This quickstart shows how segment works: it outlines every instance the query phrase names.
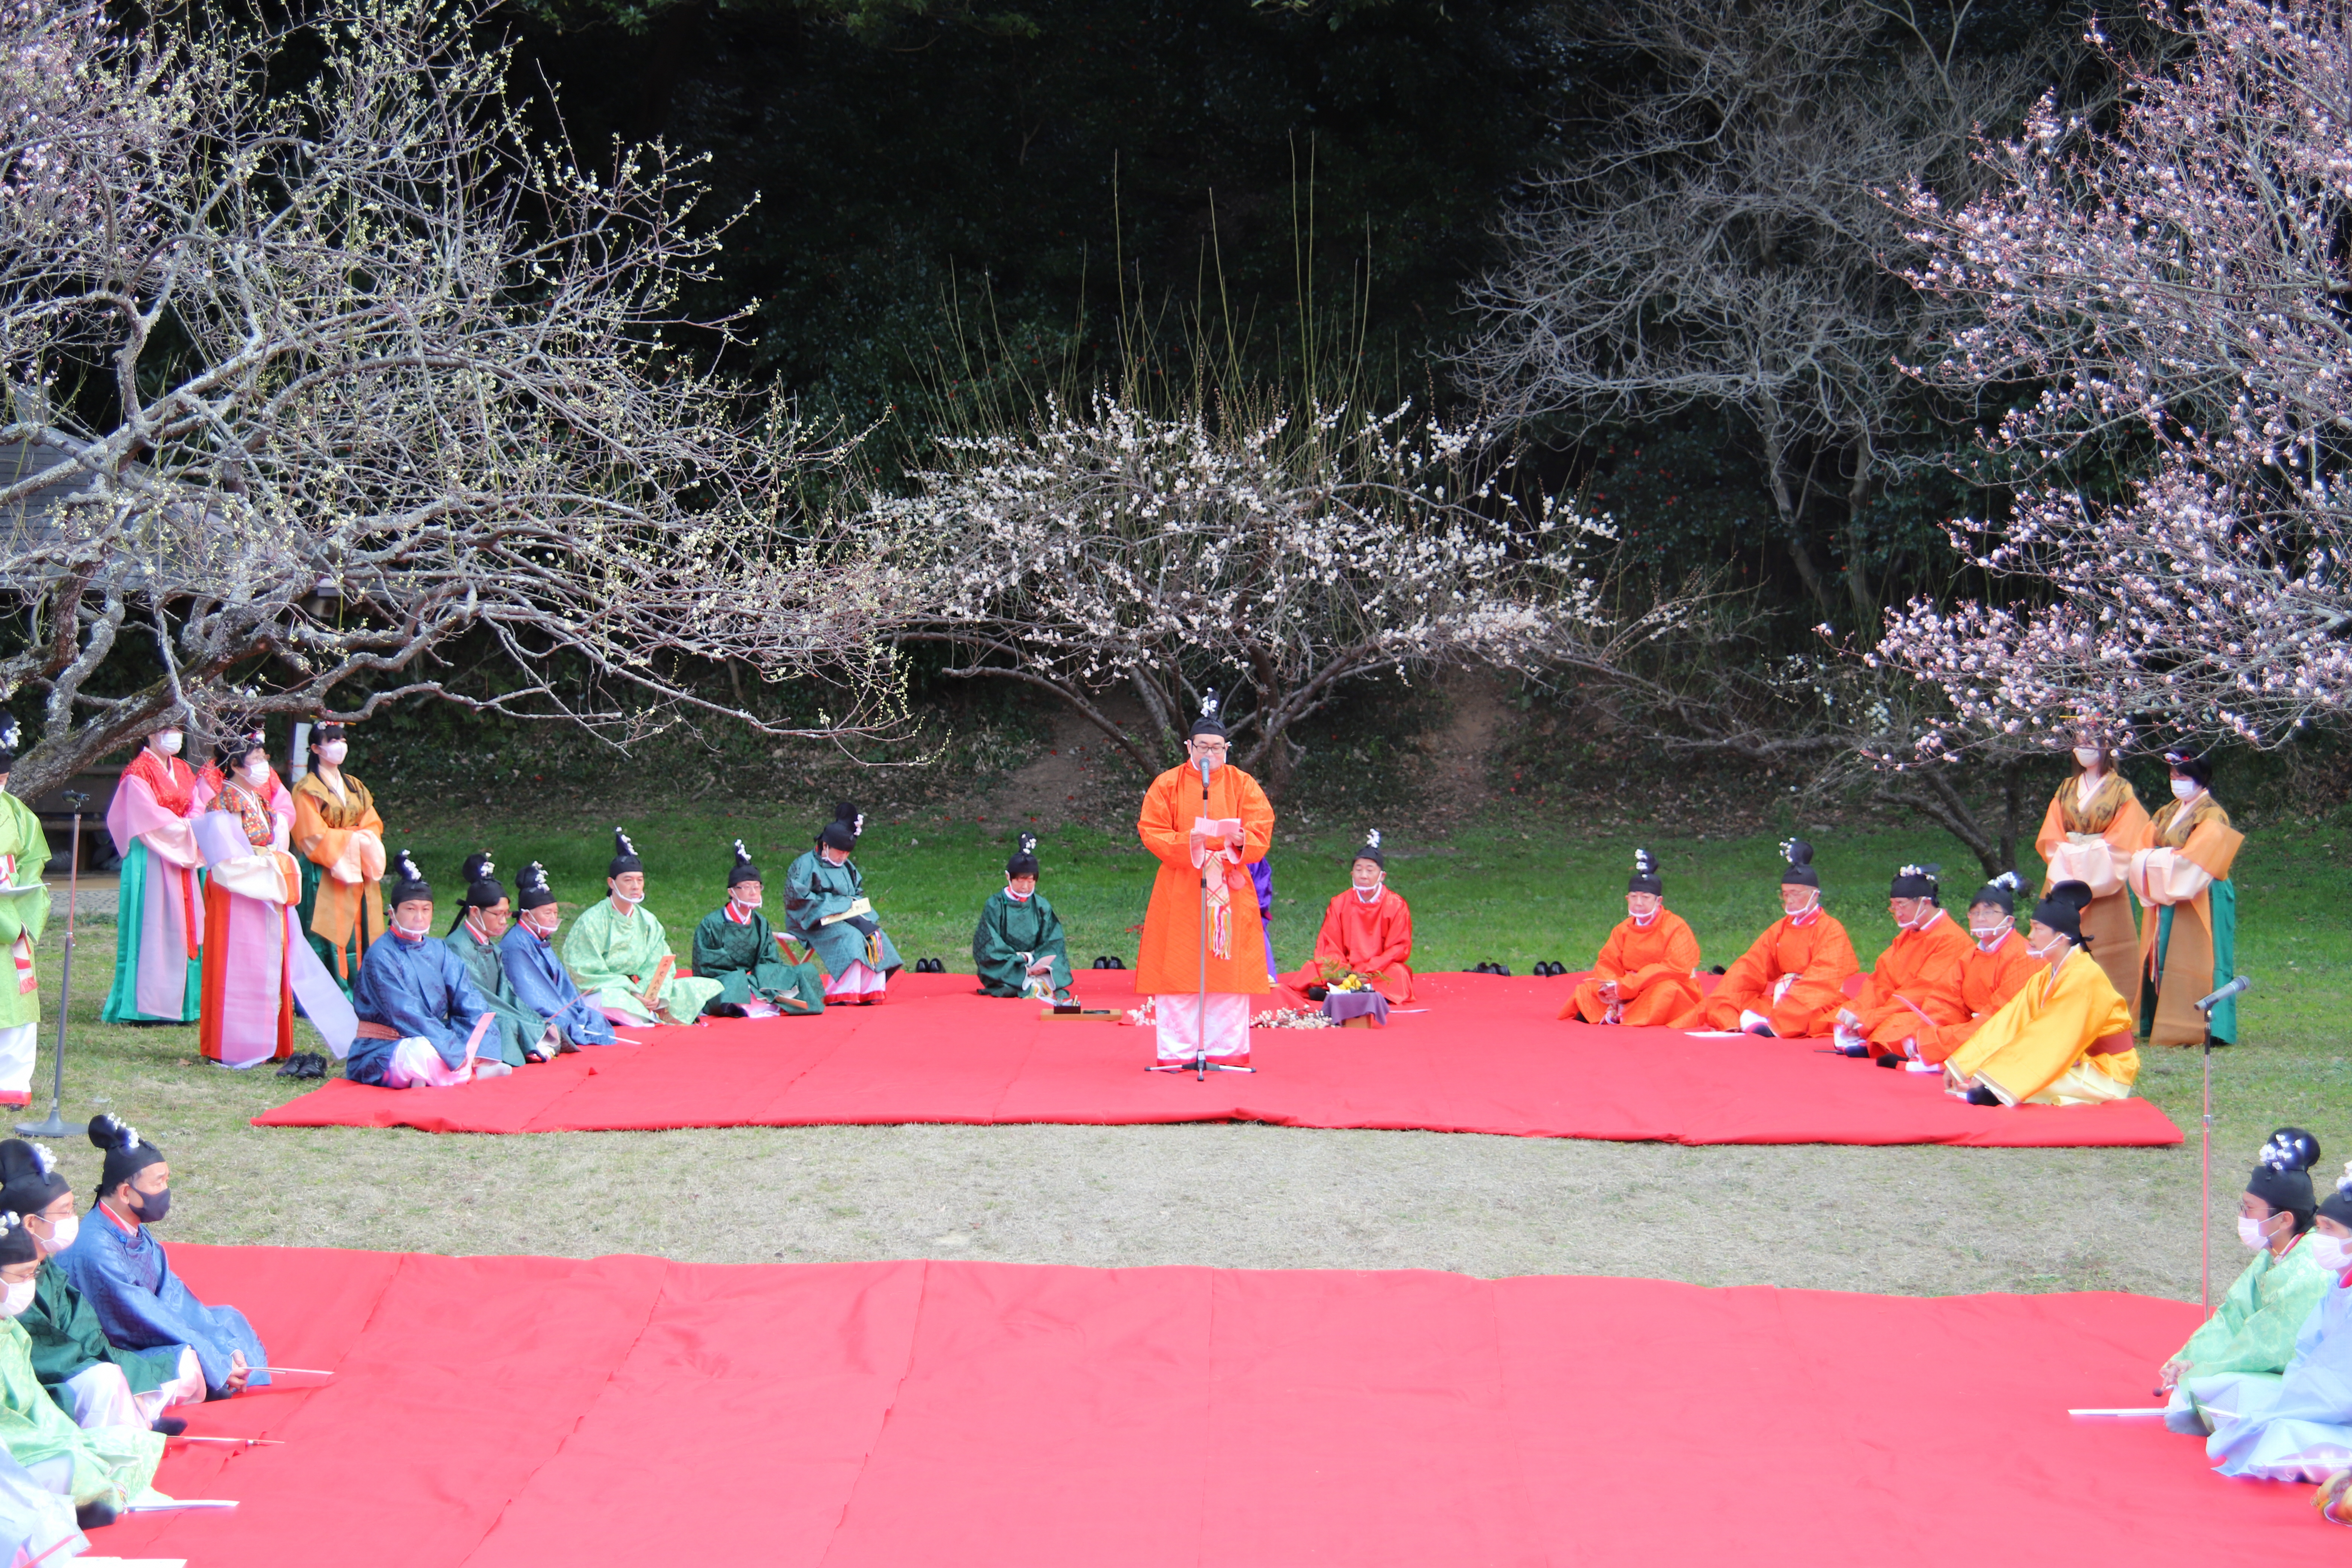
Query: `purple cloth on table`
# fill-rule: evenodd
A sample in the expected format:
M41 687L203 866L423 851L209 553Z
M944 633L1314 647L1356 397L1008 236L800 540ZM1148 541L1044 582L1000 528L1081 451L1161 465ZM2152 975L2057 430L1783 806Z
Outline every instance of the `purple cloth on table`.
M1362 1016L1370 1016L1376 1026L1384 1026L1390 1005L1384 995L1373 989L1358 992L1332 991L1328 994L1322 1006L1323 1014L1337 1025Z

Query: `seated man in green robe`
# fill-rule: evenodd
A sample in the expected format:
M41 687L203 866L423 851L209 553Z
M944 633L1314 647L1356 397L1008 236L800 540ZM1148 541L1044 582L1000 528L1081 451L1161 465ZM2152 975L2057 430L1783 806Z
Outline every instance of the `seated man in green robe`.
M677 962L660 921L646 909L644 867L625 830L615 829L616 853L608 865L608 899L589 907L573 922L563 945L562 960L579 985L614 1025L689 1024L721 993L719 982L677 974Z
M32 1363L32 1342L17 1319L34 1302L42 1258L37 1241L16 1215L0 1210L0 1446L45 1489L69 1498L76 1504L78 1522L86 1529L111 1522L129 1502L166 1500L151 1485L165 1446L163 1435L119 1426L79 1428L42 1384Z
M1036 889L1040 866L1034 853L1037 838L1026 833L1020 836L1018 851L1006 862L1006 886L991 896L983 907L972 941L972 952L982 993L992 996L1067 1000L1071 973L1062 925L1050 904Z
M761 913L764 880L740 837L733 842L734 862L729 874L726 903L698 922L692 942L692 966L697 978L719 982L724 988L706 1010L717 1016L759 1016L817 1014L824 1009L823 974L816 965L784 963L775 933Z
M518 996L501 960L501 942L512 924L512 906L504 885L498 880L491 852L485 850L467 858L461 870L467 889L457 921L446 940L497 1021L481 1043L478 1058L503 1060L509 1068L550 1060L554 1055L577 1049Z
M849 856L862 830L863 815L845 801L819 837L816 847L796 858L787 870L785 936L812 949L824 973L825 1000L872 1005L884 1001L887 979L904 966L902 958L880 926L863 888L862 874Z

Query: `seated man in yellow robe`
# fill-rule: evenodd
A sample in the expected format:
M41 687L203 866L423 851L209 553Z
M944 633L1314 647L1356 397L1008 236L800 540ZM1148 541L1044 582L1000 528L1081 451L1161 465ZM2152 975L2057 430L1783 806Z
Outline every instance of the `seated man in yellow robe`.
M2133 1045L2131 1013L2103 969L2088 956L2079 921L2093 895L2086 883L2058 883L2035 908L2028 939L2028 953L2050 966L2046 974L2031 977L2013 997L1995 1013L1945 1063L1948 1088L1974 1104L2083 1104L2128 1098L2141 1063Z
M1599 952L1591 971L1558 1016L1561 1018L1597 1024L1664 1026L1702 1003L1702 993L1695 976L1701 959L1700 945L1687 923L1663 906L1663 879L1651 851L1640 848L1626 895L1628 918L1615 926Z

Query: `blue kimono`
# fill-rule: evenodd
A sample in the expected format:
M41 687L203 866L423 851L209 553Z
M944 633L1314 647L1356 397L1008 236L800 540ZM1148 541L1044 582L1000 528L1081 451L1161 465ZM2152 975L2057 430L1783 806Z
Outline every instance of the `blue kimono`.
M267 1366L266 1354L246 1317L234 1307L205 1307L170 1268L163 1247L143 1225L129 1232L106 1211L92 1207L72 1246L54 1259L95 1312L100 1328L110 1343L125 1350L194 1349L210 1394L218 1398L228 1376L232 1352L242 1352L248 1367ZM248 1385L265 1385L271 1380L266 1372L256 1372Z
M446 1066L454 1070L465 1065L467 1042L478 1017L493 1010L473 984L461 959L442 942L429 936L412 942L389 930L368 947L351 996L358 1020L393 1030L398 1037L422 1037L434 1047ZM354 1081L381 1085L396 1040L362 1038L356 1039L346 1065L346 1076Z
M2294 1356L2281 1376L2254 1373L2222 1374L2206 1381L2213 1386L2200 1391L2200 1405L2214 1425L2207 1452L2224 1475L2316 1482L2332 1471L2352 1466L2352 1290L2333 1279L2298 1333Z
M870 914L822 924L827 917L843 913L864 895L862 875L852 859L835 866L814 849L798 857L786 870L785 936L812 948L826 977L838 978L853 963L864 962L886 978L902 967L904 963L891 941Z
M499 942L499 959L519 1002L545 1019L554 1020L565 1037L577 1045L612 1046L618 1038L602 1009L592 1001L581 1001L582 991L560 961L551 944L518 922L510 927Z

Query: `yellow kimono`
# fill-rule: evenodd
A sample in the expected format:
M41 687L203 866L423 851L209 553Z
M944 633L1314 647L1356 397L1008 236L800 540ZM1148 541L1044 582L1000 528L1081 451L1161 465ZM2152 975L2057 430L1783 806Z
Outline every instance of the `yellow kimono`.
M2081 1104L2127 1098L2140 1066L2132 1040L2132 1013L2099 964L2084 950L2074 949L2056 970L2032 976L1947 1060L1947 1082L1958 1089L1981 1083L2005 1104Z

